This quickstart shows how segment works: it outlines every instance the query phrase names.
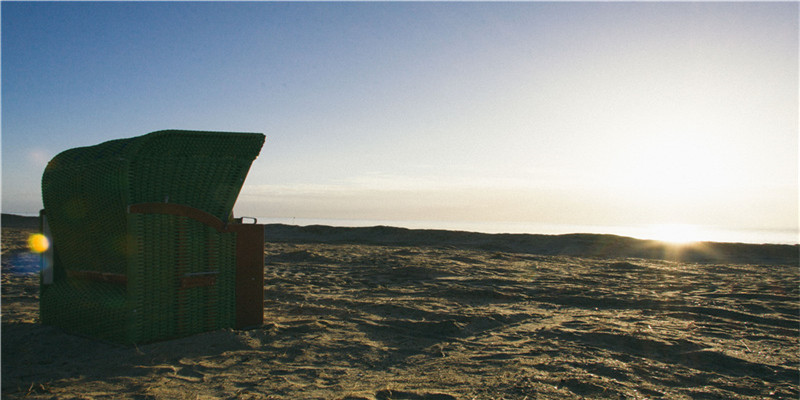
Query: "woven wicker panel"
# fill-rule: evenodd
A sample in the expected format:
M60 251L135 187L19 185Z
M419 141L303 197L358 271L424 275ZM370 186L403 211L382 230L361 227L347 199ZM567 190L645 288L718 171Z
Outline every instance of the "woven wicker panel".
M132 307L134 340L139 343L187 335L222 328L233 328L235 321L235 233L219 233L214 229L189 218L162 214L132 214L128 217L131 228L134 252L131 258L129 277L129 292Z
M101 160L79 166L70 165L59 159L57 163L52 163L46 170L43 179L43 196L53 239L64 268L122 273L126 271L126 259L125 240L126 236L125 215L126 202L120 190L120 178L127 170L125 161L119 160Z
M258 154L264 140L263 134L236 134L176 131L161 131L145 136L137 151L137 157L131 162L130 203L167 202L185 205L203 210L224 221L228 220L234 204L252 162Z
M128 304L124 285L119 284L72 279L64 279L52 285L43 286L40 298L40 312L42 323L60 327L68 331L114 342L132 342L127 339L129 322Z

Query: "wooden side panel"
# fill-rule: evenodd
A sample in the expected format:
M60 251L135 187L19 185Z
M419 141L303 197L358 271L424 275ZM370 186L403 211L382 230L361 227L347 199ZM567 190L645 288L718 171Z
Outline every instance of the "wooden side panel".
M264 283L264 226L255 224L230 224L227 229L237 232L236 256L237 260L236 285L236 328L240 329L258 326L263 323Z

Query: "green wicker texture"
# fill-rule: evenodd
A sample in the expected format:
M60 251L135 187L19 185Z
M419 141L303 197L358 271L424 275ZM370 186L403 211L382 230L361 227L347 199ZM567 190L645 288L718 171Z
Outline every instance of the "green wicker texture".
M222 233L189 218L171 215L149 214L130 214L129 219L133 239L129 287L138 289L130 291L132 342L144 342L187 335L227 327L233 327L235 322L235 244L236 238L234 233ZM181 288L181 278L205 274L215 277L215 285Z
M134 343L127 339L128 334L127 330L130 325L127 320L129 315L126 289L124 285L73 279L57 280L53 285L43 286L40 297L40 316L43 323L60 327L66 330L108 341L124 343Z
M127 205L150 202L168 202L197 208L227 222L251 164L260 151L264 138L262 134L171 130L155 132L135 138L115 140L94 146L71 149L56 156L47 166L42 179L42 194L58 262L54 267L56 279L53 284L43 286L40 306L43 323L59 326L64 329L115 342L140 343L185 335L234 325L235 234L219 232L189 218L170 215L127 214ZM127 282L91 282L69 271L107 273L125 277ZM197 273L215 276L213 285L181 288L181 277Z

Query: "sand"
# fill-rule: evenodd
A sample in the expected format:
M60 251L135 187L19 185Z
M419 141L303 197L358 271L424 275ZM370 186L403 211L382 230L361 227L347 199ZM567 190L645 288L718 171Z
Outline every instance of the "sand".
M581 398L758 399L797 399L800 395L800 272L796 263L781 264L764 255L765 264L671 261L648 257L583 256L504 250L437 236L438 244L390 244L391 232L414 236L414 232L373 229L369 240L352 236L355 231L315 228L301 236L295 228L275 227L266 246L264 326L246 331L222 330L170 341L125 348L72 335L38 323L38 277L23 244L30 229L4 227L2 241L2 398L44 399L577 399ZM315 234L332 240L313 240Z

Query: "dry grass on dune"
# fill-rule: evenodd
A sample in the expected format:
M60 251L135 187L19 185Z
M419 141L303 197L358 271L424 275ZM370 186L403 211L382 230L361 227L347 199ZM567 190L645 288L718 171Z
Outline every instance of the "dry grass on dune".
M265 276L265 326L247 331L220 331L130 348L118 347L67 334L37 323L38 276L30 273L9 273L28 262L19 246L25 231L3 229L2 392L4 398L167 399L194 398L293 399L434 399L691 398L716 399L797 398L800 394L798 364L800 360L800 271L793 265L700 264L628 258L624 259L529 254L450 246L372 245L348 243L267 243Z

